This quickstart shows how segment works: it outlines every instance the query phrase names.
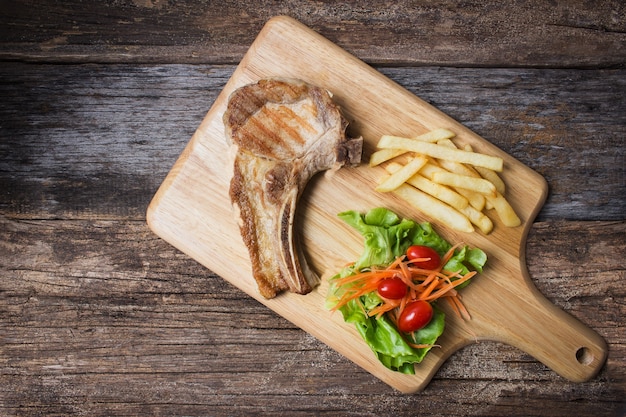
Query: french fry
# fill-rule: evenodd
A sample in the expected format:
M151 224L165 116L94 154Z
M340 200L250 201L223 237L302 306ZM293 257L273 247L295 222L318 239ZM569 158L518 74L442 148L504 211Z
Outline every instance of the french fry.
M417 173L407 180L407 184L411 185L420 190L448 204L459 211L467 207L469 203L467 199L450 188L434 182ZM386 166L386 170L392 174L401 169L402 165L392 162Z
M456 192L468 199L470 205L477 210L482 212L485 208L486 204L486 200L485 196L479 193L471 191L466 189L460 188L455 188Z
M376 151L370 156L369 165L371 168L399 156L405 154L407 151L400 149L381 149Z
M436 143L442 146L445 146L449 148L457 149L457 146L449 139L451 138L445 138L438 140ZM469 150L469 152L473 152L473 150Z
M433 181L440 184L457 188L461 188L477 192L486 196L496 196L497 191L494 185L490 182L482 178L478 178L471 176L467 176L449 172L437 172L433 174Z
M459 175L464 175L470 177L480 178L480 175L471 167L464 164L452 161L446 160L437 160L439 166L445 170Z
M431 180L435 172L446 172L446 170L441 167L431 160L420 170L420 174Z
M387 136L382 136L378 144L378 148L402 149L440 159L463 163L468 163L477 166L482 166L501 173L503 167L503 159L489 155L450 148L436 144L403 138Z
M455 136L454 132L444 128L439 128L430 131L424 134L417 136L413 138L409 138L400 136L388 135L384 135L380 138L387 138L384 140L391 140L393 141L398 139L403 140L418 140L416 141L435 143L439 141L451 138Z
M497 173L502 171L504 163L502 158L474 152L468 143L461 150L450 140L455 134L447 129L436 129L412 139L388 135L382 136L378 144L379 150L373 153L369 165L374 166L384 163L384 168L390 175L377 186L376 190L386 192L391 191L423 213L453 229L466 232L473 231L475 225L483 234L490 234L494 227L493 219L485 215L484 211L493 209L503 224L508 227L516 227L522 222L504 195L506 188L504 182ZM404 165L393 160L406 153L410 161Z
M403 184L392 192L407 202L414 207L418 208L421 212L455 230L471 233L475 230L468 218L457 210L435 198L407 184Z
M482 167L473 167L481 176L483 178L487 180L492 183L500 194L505 194L506 187L504 182L496 172L492 170Z
M468 190L461 188L454 188L454 191L464 197L468 200L470 205L476 209L476 210L481 211L484 209L486 202L485 197L481 194ZM438 172L448 172L443 168L435 163L431 161L424 166L420 171L420 174L433 181L433 175ZM462 165L460 164L454 164L457 165Z
M486 235L490 233L493 229L493 222L485 215L480 211L476 209L470 205L469 205L463 209L459 210L462 213L467 216L471 223L478 227L480 231Z
M510 227L515 227L520 225L521 221L509 203L502 194L498 193L496 197L486 197L493 206L500 219L505 226Z
M413 139L428 142L437 142L444 139L448 139L454 137L455 133L447 129L443 128L438 128L418 136Z
M444 160L438 160L440 166L451 172L462 175L479 178L481 177L479 173L475 170L476 166L468 166L468 165L452 161ZM448 139L438 141L437 144L450 148L457 149L456 145L452 141ZM470 150L465 150L469 152L473 152Z
M506 187L504 182L498 174L494 171L487 168L481 167L473 167L478 173L481 177L491 182L496 188L498 192L504 195ZM472 146L468 144L464 146L464 150L472 152L473 151Z
M378 185L375 189L380 192L388 192L394 190L404 183L415 174L428 162L427 158L423 156L420 156L413 159L400 169L388 177Z

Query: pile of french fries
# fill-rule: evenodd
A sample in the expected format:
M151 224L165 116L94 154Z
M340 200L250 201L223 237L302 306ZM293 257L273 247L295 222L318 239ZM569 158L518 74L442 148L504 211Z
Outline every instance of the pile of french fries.
M451 139L456 135L448 129L440 128L413 138L383 135L377 145L379 149L370 156L369 166L383 166L389 175L382 178L375 190L381 192L392 192L427 216L455 230L473 233L475 225L483 234L489 234L494 228L493 222L485 213L493 208L503 225L507 227L515 227L520 225L521 221L505 197L505 184L497 172L502 172L504 164L502 158L475 152L468 144L460 150Z

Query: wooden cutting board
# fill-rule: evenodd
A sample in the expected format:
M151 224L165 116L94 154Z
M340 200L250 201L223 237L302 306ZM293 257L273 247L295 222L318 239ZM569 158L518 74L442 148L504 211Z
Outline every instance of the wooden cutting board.
M465 345L482 340L500 341L522 349L564 377L573 381L587 381L599 371L606 359L607 347L603 339L575 318L556 307L535 289L526 271L524 250L526 235L547 194L547 184L540 175L337 46L291 18L278 17L267 22L158 191L148 209L147 218L150 227L159 236L271 309L324 342L397 390L409 393L423 389L446 358ZM455 131L459 144L470 143L476 151L501 156L505 162L503 177L507 185L507 197L524 223L518 228L506 228L492 215L496 228L490 235L458 233L435 224L436 229L451 242L463 242L483 249L489 256L488 268L463 293L463 299L473 319L465 323L447 309L447 328L439 343L416 369L416 375L406 375L390 371L380 364L352 326L344 323L339 313L331 314L323 308L327 285L325 279L316 290L305 296L286 293L268 301L259 295L231 206L228 191L232 170L222 119L229 94L238 87L269 76L298 78L330 90L350 122L349 134L364 136L364 161L368 160L381 134L416 135L441 126ZM301 248L315 272L325 276L333 275L344 264L357 259L363 247L362 237L336 217L338 213L347 210L366 211L375 207L384 206L405 217L419 221L430 220L391 195L376 193L373 188L383 168L370 168L365 164L356 168L343 168L331 175L319 174L307 186L299 203L295 230L302 238Z

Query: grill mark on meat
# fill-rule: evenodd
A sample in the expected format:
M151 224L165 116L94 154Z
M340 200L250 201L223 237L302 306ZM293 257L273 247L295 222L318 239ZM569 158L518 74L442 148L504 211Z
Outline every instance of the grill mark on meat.
M270 142L280 142L280 146L288 149L288 153L292 153L293 149L288 141L293 140L300 144L304 144L304 140L296 128L292 127L285 118L285 115L273 109L271 110L264 106L260 111L260 118L254 117L253 119L255 123L264 124L259 119L264 116L263 120L266 120L263 131ZM289 114L287 117L293 117L300 123L302 119L289 109L283 106L282 111ZM287 135L289 137L284 137L283 133Z
M319 279L309 266L302 252L298 251L298 237L294 230L296 204L308 180L317 172L345 164L359 164L361 156L363 139L348 139L345 135L346 121L326 91L297 80L265 79L236 90L230 97L223 119L227 139L237 146L229 193L233 204L238 208L242 238L249 252L253 275L262 296L270 298L287 289L294 293L305 294L311 291Z
M248 142L248 147L256 149L257 152L267 157L272 157L273 148L272 147L271 141L262 139L268 135L264 131L267 127L263 124L254 120L250 120L245 128L242 128L237 131L237 135L243 143L243 141Z
M280 103L278 102L288 103L300 97L307 88L306 86L301 84L299 85L285 83L277 79L269 79L264 81L266 81L268 94L266 96L269 102Z
M312 134L316 134L317 131L307 120L287 106L280 106L277 108L281 111L276 113L274 119L279 125L293 132L293 138L301 144L305 143L305 138L298 133L296 129L291 127L286 119L291 119L295 121L297 125ZM316 111L314 106L309 106L305 104L303 107L312 114ZM287 113L281 115L278 113Z
M245 130L246 140L250 142L250 147L254 147L260 150L263 155L270 158L277 158L276 150L287 146L279 132L277 132L257 117L251 117L248 122Z
M237 102L233 103L233 106L229 114L230 114L229 120L225 120L225 124L226 123L232 124L233 128L233 133L243 126L237 125L237 121L243 117L248 114L252 114L262 107L264 102L263 98L258 94L253 93L255 92L251 92L246 96L246 100L241 100Z
M276 149L284 149L283 154L293 154L297 152L296 148L292 146L294 144L301 145L305 144L305 140L302 134L298 128L305 130L311 134L316 134L318 130L301 116L291 109L285 106L281 106L278 108L268 109L267 107L263 107L254 114L245 125L237 129L236 134L241 140L248 142L247 147L254 148L260 153L269 158L278 158L282 156L276 153ZM289 120L293 120L290 124Z

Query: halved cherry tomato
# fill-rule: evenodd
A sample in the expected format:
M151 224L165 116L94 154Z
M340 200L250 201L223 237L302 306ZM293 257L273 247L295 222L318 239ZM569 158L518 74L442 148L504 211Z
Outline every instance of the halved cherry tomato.
M401 299L406 295L407 291L407 285L399 278L389 278L381 281L378 285L377 289L380 296L389 299Z
M414 262L414 265L420 268L432 270L437 268L440 266L441 260L439 254L433 249L427 246L417 245L412 245L407 249L406 254L409 260L413 260L421 258L429 258L429 261Z
M428 324L432 318L433 314L433 308L427 301L417 300L418 301L413 301L407 304L400 316L398 320L398 329L405 333L410 333L420 329Z

